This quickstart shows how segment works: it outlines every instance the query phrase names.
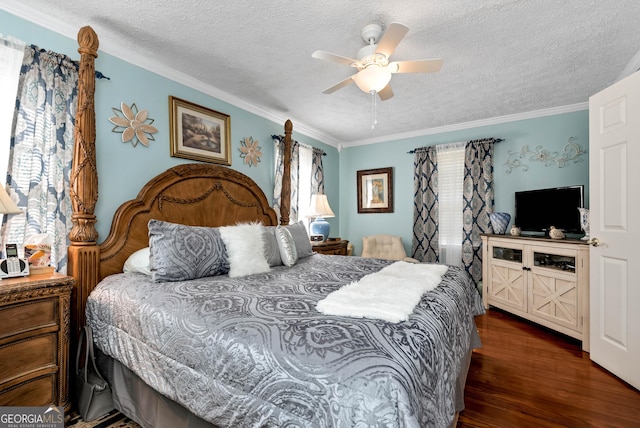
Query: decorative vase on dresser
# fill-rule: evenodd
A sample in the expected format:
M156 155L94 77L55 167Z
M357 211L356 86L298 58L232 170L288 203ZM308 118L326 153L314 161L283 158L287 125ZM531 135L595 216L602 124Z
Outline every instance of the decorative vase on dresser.
M511 219L510 214L505 212L495 212L490 214L490 218L491 224L494 234L503 235L506 233L508 225Z
M585 208L578 208L580 215L580 221L581 229L585 232L585 236L580 239L583 240L588 241L590 238L589 234L590 230L590 219L589 210Z

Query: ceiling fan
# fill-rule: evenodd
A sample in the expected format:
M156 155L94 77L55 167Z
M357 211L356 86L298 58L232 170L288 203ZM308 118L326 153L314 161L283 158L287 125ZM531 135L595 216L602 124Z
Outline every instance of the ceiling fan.
M362 38L368 45L360 49L357 54L357 59L349 58L319 50L312 53L312 57L353 67L357 69L356 73L324 90L323 93L330 94L354 82L363 91L373 95L377 93L381 100L387 100L394 95L389 83L392 74L403 73L423 73L439 71L442 65L442 58L389 62L389 58L397 46L407 33L409 29L405 25L398 23L391 23L383 36L381 26L377 24L370 24L364 27L361 33Z

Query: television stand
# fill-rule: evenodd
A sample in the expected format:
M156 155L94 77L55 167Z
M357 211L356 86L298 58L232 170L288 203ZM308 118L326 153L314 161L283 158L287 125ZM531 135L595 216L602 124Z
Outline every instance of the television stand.
M566 239L558 240L540 236L483 235L483 303L486 309L493 306L582 341L583 351L589 352L589 243L579 239Z

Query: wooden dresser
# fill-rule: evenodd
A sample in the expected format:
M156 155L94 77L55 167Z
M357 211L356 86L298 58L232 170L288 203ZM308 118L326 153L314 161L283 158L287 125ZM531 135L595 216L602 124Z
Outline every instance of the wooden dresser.
M312 242L312 248L314 252L322 254L331 255L340 255L347 256L347 248L349 241L347 240L332 240L334 241L316 242Z
M70 301L74 278L64 275L47 273L19 278L0 279L0 406L43 406L51 404L70 409L69 386Z

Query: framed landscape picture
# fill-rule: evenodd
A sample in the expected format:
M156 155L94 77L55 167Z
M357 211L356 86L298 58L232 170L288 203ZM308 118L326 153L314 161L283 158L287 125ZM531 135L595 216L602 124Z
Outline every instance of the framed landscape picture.
M169 95L170 129L170 156L231 166L230 144L231 140L230 133L230 116L192 103Z
M357 171L357 185L358 207L358 213L393 213L393 176L392 167L385 168L366 170L361 170Z

